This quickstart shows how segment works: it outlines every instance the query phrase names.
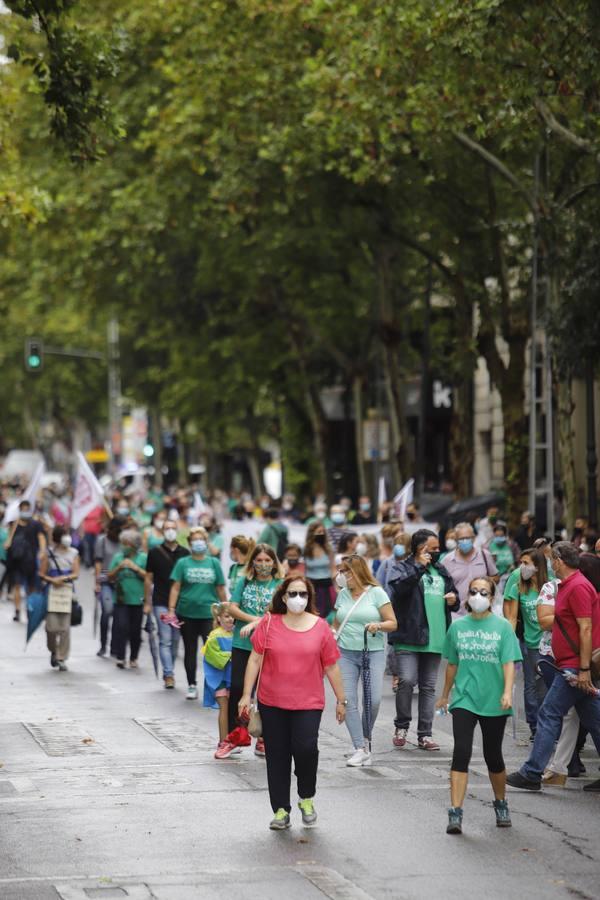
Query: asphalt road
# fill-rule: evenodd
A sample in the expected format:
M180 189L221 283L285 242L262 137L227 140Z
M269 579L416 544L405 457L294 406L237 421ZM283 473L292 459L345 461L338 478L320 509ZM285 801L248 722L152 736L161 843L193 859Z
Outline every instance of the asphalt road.
M474 755L462 838L445 835L451 741L448 720L436 723L440 753L418 751L416 738L401 752L391 747L393 696L388 682L374 738L375 765L366 769L348 770L343 755L349 747L346 730L335 723L331 702L323 721L317 806L318 828L303 830L295 809L292 829L284 833L270 833L264 761L245 751L242 757L217 763L212 757L217 734L215 713L185 699L183 665L178 661L178 690L168 693L155 678L147 646L142 649L139 671L118 671L112 661L95 657L97 644L92 635L91 578L85 572L78 590L85 609L83 626L74 630L69 673L51 670L41 629L24 653L25 625L12 623L10 606L0 604L0 667L3 689L0 719L0 900L115 898L173 900L249 898L299 900L365 900L369 898L482 897L598 898L600 796L582 794L583 779L534 795L512 792L510 798L513 829L496 830L480 745ZM505 739L508 767L515 768L527 753L522 734ZM585 754L590 779L597 776L597 759L589 749Z

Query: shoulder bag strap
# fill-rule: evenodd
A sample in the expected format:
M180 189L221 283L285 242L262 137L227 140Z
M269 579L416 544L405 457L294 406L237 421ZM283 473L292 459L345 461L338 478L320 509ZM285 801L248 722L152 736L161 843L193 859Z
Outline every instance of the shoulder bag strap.
M343 630L352 614L356 609L359 604L367 593L366 589L357 600L353 602L351 606L343 620L335 636L336 640L338 640Z
M563 625L558 616L555 613L555 620L559 627L564 637L575 654L579 656L580 652L580 649L575 643L569 635Z
M262 672L262 670L267 649L267 645L268 635L271 623L272 617L270 613L267 613L268 617L267 627L266 631L265 640L265 644L263 652L261 656L261 661L256 686L255 695L258 702L258 693Z
M54 565L58 571L59 575L65 575L69 573L63 573L59 565L53 552L50 548L49 545L47 549L48 554L52 559L54 563Z

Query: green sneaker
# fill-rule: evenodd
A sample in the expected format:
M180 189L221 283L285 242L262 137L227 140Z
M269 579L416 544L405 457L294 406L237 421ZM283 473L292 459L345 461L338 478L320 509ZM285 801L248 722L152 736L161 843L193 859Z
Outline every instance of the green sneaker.
M493 805L495 812L497 826L502 828L511 827L512 824L508 804L506 800L494 800Z
M456 807L451 807L448 811L448 823L446 831L447 834L462 834L462 824L463 812L462 808Z
M290 817L288 812L285 809L279 808L271 821L269 826L271 830L284 830L290 827Z
M315 825L317 820L317 814L314 808L313 799L309 798L310 799L299 800L298 806L302 814L302 822L305 827L311 827Z

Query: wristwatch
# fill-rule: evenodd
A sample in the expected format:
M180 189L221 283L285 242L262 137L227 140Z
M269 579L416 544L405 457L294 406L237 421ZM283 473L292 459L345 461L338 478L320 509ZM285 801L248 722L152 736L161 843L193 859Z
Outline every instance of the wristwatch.
M348 704L348 700L346 699L342 700L336 700L336 704L339 705L347 706Z

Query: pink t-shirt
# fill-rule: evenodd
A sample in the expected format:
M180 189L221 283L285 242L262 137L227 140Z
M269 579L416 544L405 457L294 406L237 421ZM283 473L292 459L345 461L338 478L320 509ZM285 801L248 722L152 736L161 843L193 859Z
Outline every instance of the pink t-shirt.
M325 705L324 679L324 669L334 664L341 655L329 626L324 619L319 618L309 631L299 632L289 629L284 623L281 615L265 615L254 632L251 641L255 651L264 655L258 695L260 702L268 706L294 710L323 709Z

